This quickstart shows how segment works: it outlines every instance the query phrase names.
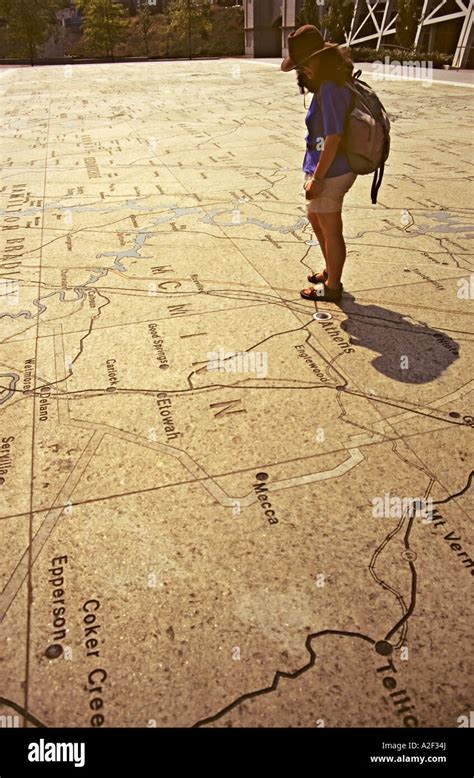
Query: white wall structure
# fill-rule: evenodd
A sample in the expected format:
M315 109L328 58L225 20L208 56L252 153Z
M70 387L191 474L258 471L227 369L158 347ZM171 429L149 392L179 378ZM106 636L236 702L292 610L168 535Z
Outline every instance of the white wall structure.
M455 36L453 61L452 66L458 68L467 66L473 39L473 16L474 0L422 0L422 7L414 43L415 48L430 51L453 51L452 41ZM349 45L372 44L377 50L383 44L389 45L396 35L397 0L355 0L355 7L348 41Z
M423 32L428 27L430 31L430 42L432 46L429 50L437 49L433 37L434 26L456 19L463 20L453 59L452 66L458 68L466 66L472 45L473 39L473 24L474 0L455 0L451 3L447 0L424 0L422 12L415 39L415 46L419 47Z
M395 21L397 16L396 7L397 5L396 0L355 0L355 4L353 17L349 34L347 41L349 45L353 45L371 42L375 42L375 48L379 48L382 42L382 39L395 34Z

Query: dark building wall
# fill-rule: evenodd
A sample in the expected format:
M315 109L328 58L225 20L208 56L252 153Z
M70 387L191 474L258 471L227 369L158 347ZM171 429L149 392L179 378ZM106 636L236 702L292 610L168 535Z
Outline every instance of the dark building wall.
M296 27L296 17L302 9L304 4L304 0L283 0L282 5L282 39L281 43L282 51L282 56L288 56L288 49L287 44L288 36Z
M245 0L244 6L245 14L245 52L248 56L259 57L279 57L281 53L281 30L279 25L275 24L281 15L282 0Z

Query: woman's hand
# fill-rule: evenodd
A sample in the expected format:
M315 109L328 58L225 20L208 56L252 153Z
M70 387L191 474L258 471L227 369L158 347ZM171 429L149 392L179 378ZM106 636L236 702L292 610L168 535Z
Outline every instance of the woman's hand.
M310 178L312 179L308 179L304 186L306 194L305 195L306 199L313 199L318 197L321 193L323 186L323 182L318 179Z

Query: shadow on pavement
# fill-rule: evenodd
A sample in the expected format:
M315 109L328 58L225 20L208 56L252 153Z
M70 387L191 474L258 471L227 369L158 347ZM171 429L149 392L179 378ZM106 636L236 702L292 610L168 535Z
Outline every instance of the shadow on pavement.
M422 384L431 382L440 376L459 356L459 346L450 336L421 322L414 323L401 314L376 305L362 305L356 302L353 296L346 293L339 305L348 318L341 324L341 328L348 334L353 345L369 349L378 354L371 363L377 371L397 381L410 384Z

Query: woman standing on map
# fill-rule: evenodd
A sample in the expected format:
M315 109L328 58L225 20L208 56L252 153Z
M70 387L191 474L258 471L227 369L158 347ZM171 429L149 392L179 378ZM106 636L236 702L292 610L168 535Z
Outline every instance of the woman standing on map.
M345 84L352 74L353 64L347 52L334 43L325 42L319 30L314 25L304 25L288 35L289 56L282 61L281 69L286 72L296 69L298 86L303 94L305 88L314 94L305 119L308 131L306 138L306 152L303 163L304 182L307 204L307 215L323 253L326 265L323 271L307 276L311 283L323 285L319 288L307 287L300 292L302 297L309 300L339 302L343 289L341 277L346 255L341 213L344 196L353 184L357 176L352 170L345 154L340 147L346 117L351 107L351 92Z

